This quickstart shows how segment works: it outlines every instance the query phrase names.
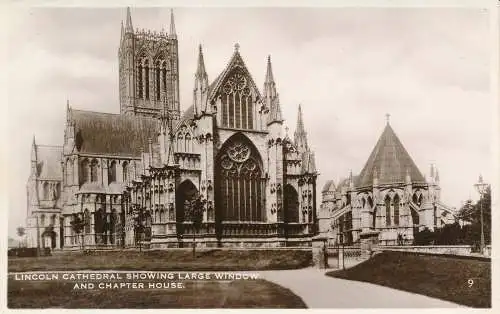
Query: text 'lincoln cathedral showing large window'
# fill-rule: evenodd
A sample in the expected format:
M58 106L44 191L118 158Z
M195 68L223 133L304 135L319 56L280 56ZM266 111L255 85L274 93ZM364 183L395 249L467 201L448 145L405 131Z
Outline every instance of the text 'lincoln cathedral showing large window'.
M264 184L262 177L262 164L260 156L254 147L247 138L239 133L228 140L223 146L217 160L217 164L216 179L217 183L216 192L216 198L218 214L219 219L223 221L265 221L263 201Z
M225 127L243 129L252 129L253 125L254 107L252 101L252 96L249 81L241 71L235 71L223 85L221 94L222 110L222 126Z

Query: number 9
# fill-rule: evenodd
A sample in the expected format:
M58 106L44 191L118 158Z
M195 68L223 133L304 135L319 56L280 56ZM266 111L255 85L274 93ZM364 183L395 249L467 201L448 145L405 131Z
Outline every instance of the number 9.
M468 279L468 282L467 280L470 289L470 286L471 288L474 283L474 280L472 279Z

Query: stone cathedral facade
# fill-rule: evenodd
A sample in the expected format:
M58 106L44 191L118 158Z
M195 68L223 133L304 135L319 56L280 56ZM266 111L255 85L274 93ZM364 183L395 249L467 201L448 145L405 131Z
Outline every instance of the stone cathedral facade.
M28 209L27 230L30 246L70 249L81 245L71 226L74 213L84 220L83 241L86 247L124 247L137 245L138 241L152 248L182 247L191 244L194 231L191 221L185 217L186 207L196 194L206 199L201 230L196 235L197 242L205 246L263 246L310 245L311 237L317 232L316 197L316 183L317 173L314 154L308 145L300 106L293 140L284 130L279 97L273 75L271 60L267 59L267 71L263 90L258 88L241 55L237 44L223 71L211 81L205 69L203 52L200 45L197 69L193 81L193 99L181 100L179 96L179 67L178 40L172 12L169 33L134 30L130 10L127 9L126 23L122 27L118 54L120 114L83 111L67 106L66 124L62 146L44 146L32 141L31 172L27 186ZM144 226L139 233L137 220Z
M356 176L350 175L336 184L333 180L328 180L322 190L322 201L319 217L320 231L328 236L333 243L350 245L374 241L384 245L412 244L415 233L425 228L432 230L455 221L453 209L443 203L440 196L439 175L437 168L432 164L428 178L424 177L395 133L388 120L387 124L361 172Z

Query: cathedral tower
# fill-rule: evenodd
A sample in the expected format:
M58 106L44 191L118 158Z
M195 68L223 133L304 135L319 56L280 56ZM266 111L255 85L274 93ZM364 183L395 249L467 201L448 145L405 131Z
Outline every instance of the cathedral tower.
M119 89L121 113L126 114L154 117L160 117L168 115L171 119L178 119L179 115L178 45L173 13L171 11L170 33L133 29L130 7L127 10L125 28L122 21L120 45L118 54L119 60Z

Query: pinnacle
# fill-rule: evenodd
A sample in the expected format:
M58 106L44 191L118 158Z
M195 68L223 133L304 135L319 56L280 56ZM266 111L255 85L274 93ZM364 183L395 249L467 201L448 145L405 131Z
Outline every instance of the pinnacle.
M171 9L170 26L170 36L173 38L177 38L175 25L173 9Z
M133 27L132 20L131 16L130 7L127 7L127 11L126 26L125 31L131 33L129 32L133 33Z

